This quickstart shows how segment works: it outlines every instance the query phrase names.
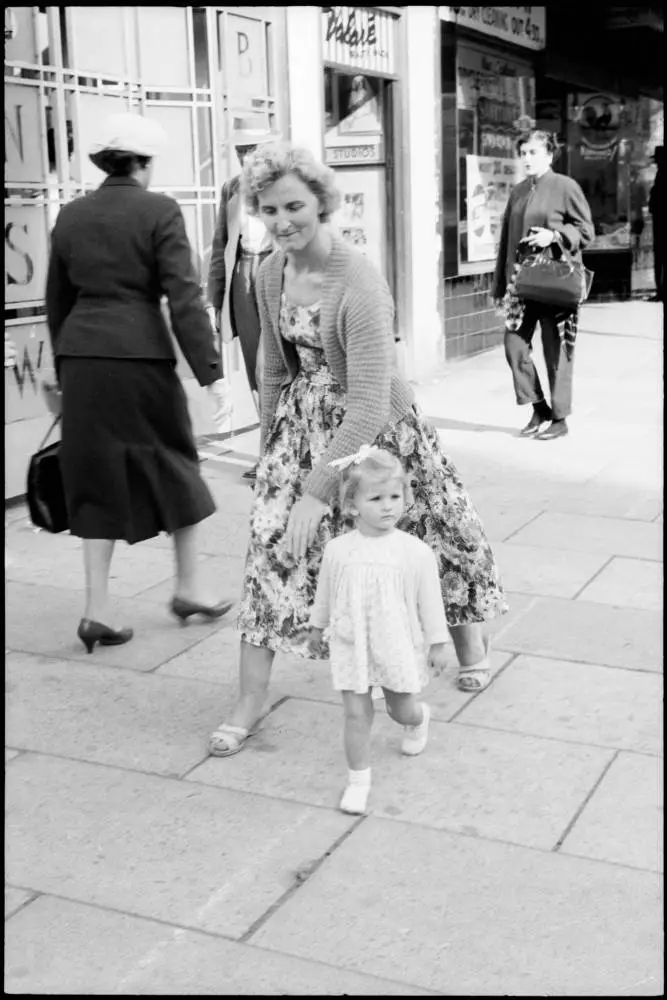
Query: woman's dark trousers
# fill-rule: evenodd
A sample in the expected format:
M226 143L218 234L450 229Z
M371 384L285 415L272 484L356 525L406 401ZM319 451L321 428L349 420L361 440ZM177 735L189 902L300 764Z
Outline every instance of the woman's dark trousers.
M555 420L562 420L571 414L572 402L573 356L567 357L564 343L560 339L556 312L527 303L522 324L518 331L505 330L505 354L512 373L518 405L542 403L545 399L532 355L532 343L537 323L540 322L543 350L551 394L551 411Z

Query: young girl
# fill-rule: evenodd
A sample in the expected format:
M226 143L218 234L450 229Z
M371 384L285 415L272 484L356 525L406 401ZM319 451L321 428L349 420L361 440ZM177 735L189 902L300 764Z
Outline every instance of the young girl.
M355 519L355 529L330 541L325 548L314 605L311 614L310 651L316 655L327 628L334 688L342 692L345 716L345 748L350 777L339 807L346 813L364 814L371 784L370 739L374 711L371 690L376 685L383 688L389 717L404 727L403 754L419 755L426 747L430 710L415 697L429 680L428 663L438 672L444 667L444 648L448 633L435 555L425 543L395 527L410 500L409 482L398 458L375 446L363 446L358 454L331 464L343 469L341 504L344 512Z

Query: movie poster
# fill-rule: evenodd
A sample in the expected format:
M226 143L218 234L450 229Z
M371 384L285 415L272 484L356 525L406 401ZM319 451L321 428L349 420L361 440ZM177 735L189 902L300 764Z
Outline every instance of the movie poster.
M497 255L503 216L512 188L518 183L522 175L519 160L484 156L466 155L467 188L467 224L468 262L493 261Z

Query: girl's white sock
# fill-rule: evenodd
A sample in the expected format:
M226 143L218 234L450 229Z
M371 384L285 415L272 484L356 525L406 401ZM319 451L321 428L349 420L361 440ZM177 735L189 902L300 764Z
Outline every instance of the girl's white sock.
M370 786L371 782L371 767L363 770L348 770L348 783L352 785Z
M340 802L340 809L347 814L359 815L365 813L371 786L371 768L363 770L348 770L348 783Z

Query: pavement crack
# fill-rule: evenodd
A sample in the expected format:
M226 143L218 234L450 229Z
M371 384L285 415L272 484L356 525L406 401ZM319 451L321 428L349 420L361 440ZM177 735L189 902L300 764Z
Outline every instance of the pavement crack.
M562 846L579 819L590 800L600 786L609 771L611 767L618 757L621 751L617 749L604 767L600 775L578 808L570 821L552 849L552 852L558 852Z
M293 884L258 918L238 940L243 944L247 943L271 918L274 914L284 906L301 887L305 885L324 863L359 827L368 818L364 815L360 817L332 843L322 856L314 861L300 866L296 871Z

